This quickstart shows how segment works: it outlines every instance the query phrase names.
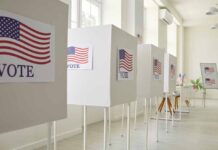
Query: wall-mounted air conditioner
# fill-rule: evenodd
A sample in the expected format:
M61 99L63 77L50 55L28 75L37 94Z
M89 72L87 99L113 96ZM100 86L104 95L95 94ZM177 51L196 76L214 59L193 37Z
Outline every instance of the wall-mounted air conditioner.
M160 19L168 25L169 25L173 23L173 17L170 12L166 9L161 9L160 12Z

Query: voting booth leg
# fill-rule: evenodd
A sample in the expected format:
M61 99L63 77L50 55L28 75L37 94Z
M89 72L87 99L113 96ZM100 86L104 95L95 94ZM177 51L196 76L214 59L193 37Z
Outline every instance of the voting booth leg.
M54 136L53 140L54 146L54 150L57 150L57 138L56 140L57 134L57 128L56 121L54 121L53 124L53 136Z
M135 110L134 114L135 112L134 117L134 130L136 130L136 126L137 118L137 110L138 102L136 100L135 105Z
M130 150L130 105L128 102L127 107L127 150Z
M111 108L109 106L108 111L108 122L109 120L108 128L108 132L109 136L108 134L109 142L109 146L111 146Z
M145 97L144 104L144 123L146 123L146 122L147 116L146 118L147 112L147 108L148 110L147 103L147 99Z
M52 141L51 143L52 139L52 122L49 122L48 125L48 135L47 146L47 150L51 150L51 145Z
M122 107L122 114L121 118L122 116L121 123L121 137L125 136L124 135L123 133L124 123L124 116L125 108L125 104L123 104Z
M203 106L205 109L206 105L206 89L203 89Z
M146 103L145 110L146 116L145 114L146 121L145 119L146 125L146 139L145 143L146 147L146 150L148 150L148 133L149 129L148 131L149 127L149 119L150 117L149 112L148 101L149 100L145 99Z
M168 133L168 105L167 107L168 98L167 100L168 96L166 92L165 96L165 100L166 104L165 102L165 107L166 111L165 109L166 115L166 121L165 119L166 127L166 133Z
M159 116L158 111L158 97L155 97L156 105L156 139L157 137L156 142L158 142L158 124L159 118L158 114Z
M86 124L87 118L87 106L84 106L83 109L83 150L86 150L87 144L87 122Z
M149 106L150 106L149 110L149 114L151 114L152 108L152 98L150 98L150 101Z
M107 108L104 108L104 139L103 143L104 141L103 150L105 150L107 149ZM108 109L110 110L110 108ZM110 111L108 112L110 113Z
M174 126L174 107L172 107L172 126ZM174 101L174 96L172 95L171 94L172 105Z
M183 99L181 92L180 93L180 107L179 116L179 120L183 119L182 118L182 97Z

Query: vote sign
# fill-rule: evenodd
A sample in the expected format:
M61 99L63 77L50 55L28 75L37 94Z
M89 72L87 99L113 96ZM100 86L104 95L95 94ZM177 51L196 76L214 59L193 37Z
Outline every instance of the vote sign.
M45 82L54 81L54 27L46 24L23 17L15 14L0 10L0 82Z

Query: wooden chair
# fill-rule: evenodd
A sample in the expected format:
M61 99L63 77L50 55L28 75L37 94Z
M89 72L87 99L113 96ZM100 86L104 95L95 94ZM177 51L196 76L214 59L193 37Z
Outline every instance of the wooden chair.
M168 109L171 115L172 115L172 109L173 109L174 114L175 112L173 108L172 108L172 104L169 97L167 97L167 103ZM164 96L158 108L158 111L161 112L162 112L163 107L164 107L165 102L165 98Z

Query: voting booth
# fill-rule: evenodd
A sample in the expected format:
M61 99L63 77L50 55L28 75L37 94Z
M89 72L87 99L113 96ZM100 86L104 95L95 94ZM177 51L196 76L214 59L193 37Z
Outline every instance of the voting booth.
M66 55L62 50L67 48L67 15L68 10L66 5L59 1L47 0L48 1L40 0L35 1L21 0L15 4L13 0L1 0L0 11L0 71L0 133L2 133L25 128L49 122L66 118L67 114L66 73L66 60L65 62ZM28 9L23 9L25 5L28 5ZM49 138L51 139L51 134Z
M68 73L68 104L80 105L83 106L84 122L84 132L83 148L86 149L86 109L87 106L91 106L104 107L104 150L107 148L107 108L110 116L110 107L121 104L127 103L127 146L129 149L130 137L130 111L129 102L136 100L136 72L137 70L136 65L137 39L129 34L112 25L105 25L107 26L102 26L69 30L68 35L67 63ZM109 135L110 133L110 120L109 122Z
M176 89L176 75L177 61L176 57L171 55L167 53L165 53L164 60L164 93L171 93L175 91Z
M150 98L156 96L162 96L163 94L163 86L164 80L163 82L164 76L164 50L157 47L153 45L145 44L143 44L138 46L137 59L137 66L138 70L137 75L137 95L138 99Z
M112 25L103 26L86 28L75 29L69 30L68 47L68 103L71 104L80 105L110 107L116 105L127 103L136 99L136 56L137 42L136 38L123 31Z

